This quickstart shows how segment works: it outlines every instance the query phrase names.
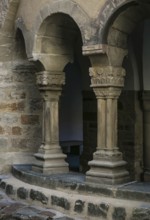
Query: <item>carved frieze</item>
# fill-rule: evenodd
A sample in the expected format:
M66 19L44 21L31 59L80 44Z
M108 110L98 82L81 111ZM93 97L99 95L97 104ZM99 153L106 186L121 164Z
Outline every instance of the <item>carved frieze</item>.
M37 85L41 87L43 86L58 87L59 87L65 84L65 74L62 72L52 72L42 71L44 72L39 72L35 75L37 76L36 81Z
M125 70L121 67L117 67L108 66L104 67L95 67L90 68L91 84L92 87L123 87L124 85Z

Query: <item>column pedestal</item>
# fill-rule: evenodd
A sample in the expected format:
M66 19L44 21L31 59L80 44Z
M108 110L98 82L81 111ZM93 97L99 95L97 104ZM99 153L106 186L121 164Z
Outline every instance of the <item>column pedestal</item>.
M117 101L120 95L122 86L123 86L125 72L122 68L112 67L109 66L104 68L90 68L90 74L93 88L96 95L98 106L97 114L98 121L97 140L98 138L97 149L93 156L93 160L89 162L90 170L86 174L86 181L101 184L120 184L129 181L129 174L125 167L126 163L122 158L122 153L118 150L117 143Z
M38 172L45 174L50 174L65 173L69 171L68 166L68 165L65 161L66 155L62 153L61 147L59 145L59 98L61 94L61 88L64 82L64 75L65 74L56 72L52 73L42 72L38 73L37 74L37 83L39 87L39 89L43 99L43 113L42 136L42 143L38 152L34 155L36 159L36 161L32 166L32 170Z

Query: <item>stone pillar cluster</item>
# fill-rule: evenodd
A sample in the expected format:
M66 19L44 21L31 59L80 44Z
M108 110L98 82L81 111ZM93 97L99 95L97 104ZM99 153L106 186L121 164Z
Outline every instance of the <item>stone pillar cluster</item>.
M122 158L122 154L119 150L117 146L117 102L121 92L124 82L125 71L123 68L119 67L108 66L104 67L96 67L98 66L90 68L91 84L95 93L97 100L97 114L98 120L97 141L98 139L97 145L97 149L93 156L93 160L88 163L91 168L87 173L87 182L103 183L112 184L118 184L127 181L129 175L125 168L126 162Z
M38 152L34 155L36 159L36 161L32 166L32 170L35 171L40 172L44 174L63 173L68 172L68 165L65 161L66 155L63 154L59 145L59 111L59 98L61 94L62 88L65 82L65 77L63 72L51 72L43 71L45 72L41 72L37 73L37 84L43 100L43 112L42 135L42 143Z

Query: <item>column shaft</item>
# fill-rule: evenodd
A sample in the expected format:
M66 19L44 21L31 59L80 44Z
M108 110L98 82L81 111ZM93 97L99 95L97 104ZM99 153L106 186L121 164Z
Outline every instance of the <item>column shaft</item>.
M108 98L107 101L107 115L106 124L107 130L106 135L107 133L107 138L106 141L107 139L106 147L107 145L107 150L112 150L112 151L116 149L117 147L117 99Z
M98 99L97 100L98 105L97 114L98 125L97 134L97 139L98 143L97 146L97 150L107 149L106 148L106 122L105 124L106 116L106 100L101 98L100 98Z

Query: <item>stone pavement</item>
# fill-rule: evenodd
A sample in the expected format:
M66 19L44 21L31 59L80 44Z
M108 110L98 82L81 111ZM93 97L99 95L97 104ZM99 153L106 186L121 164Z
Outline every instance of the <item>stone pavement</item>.
M67 217L60 213L50 209L43 208L36 206L31 206L26 203L14 201L15 200L10 199L7 195L0 191L0 220L53 220L51 219L60 220L74 220L71 218Z

